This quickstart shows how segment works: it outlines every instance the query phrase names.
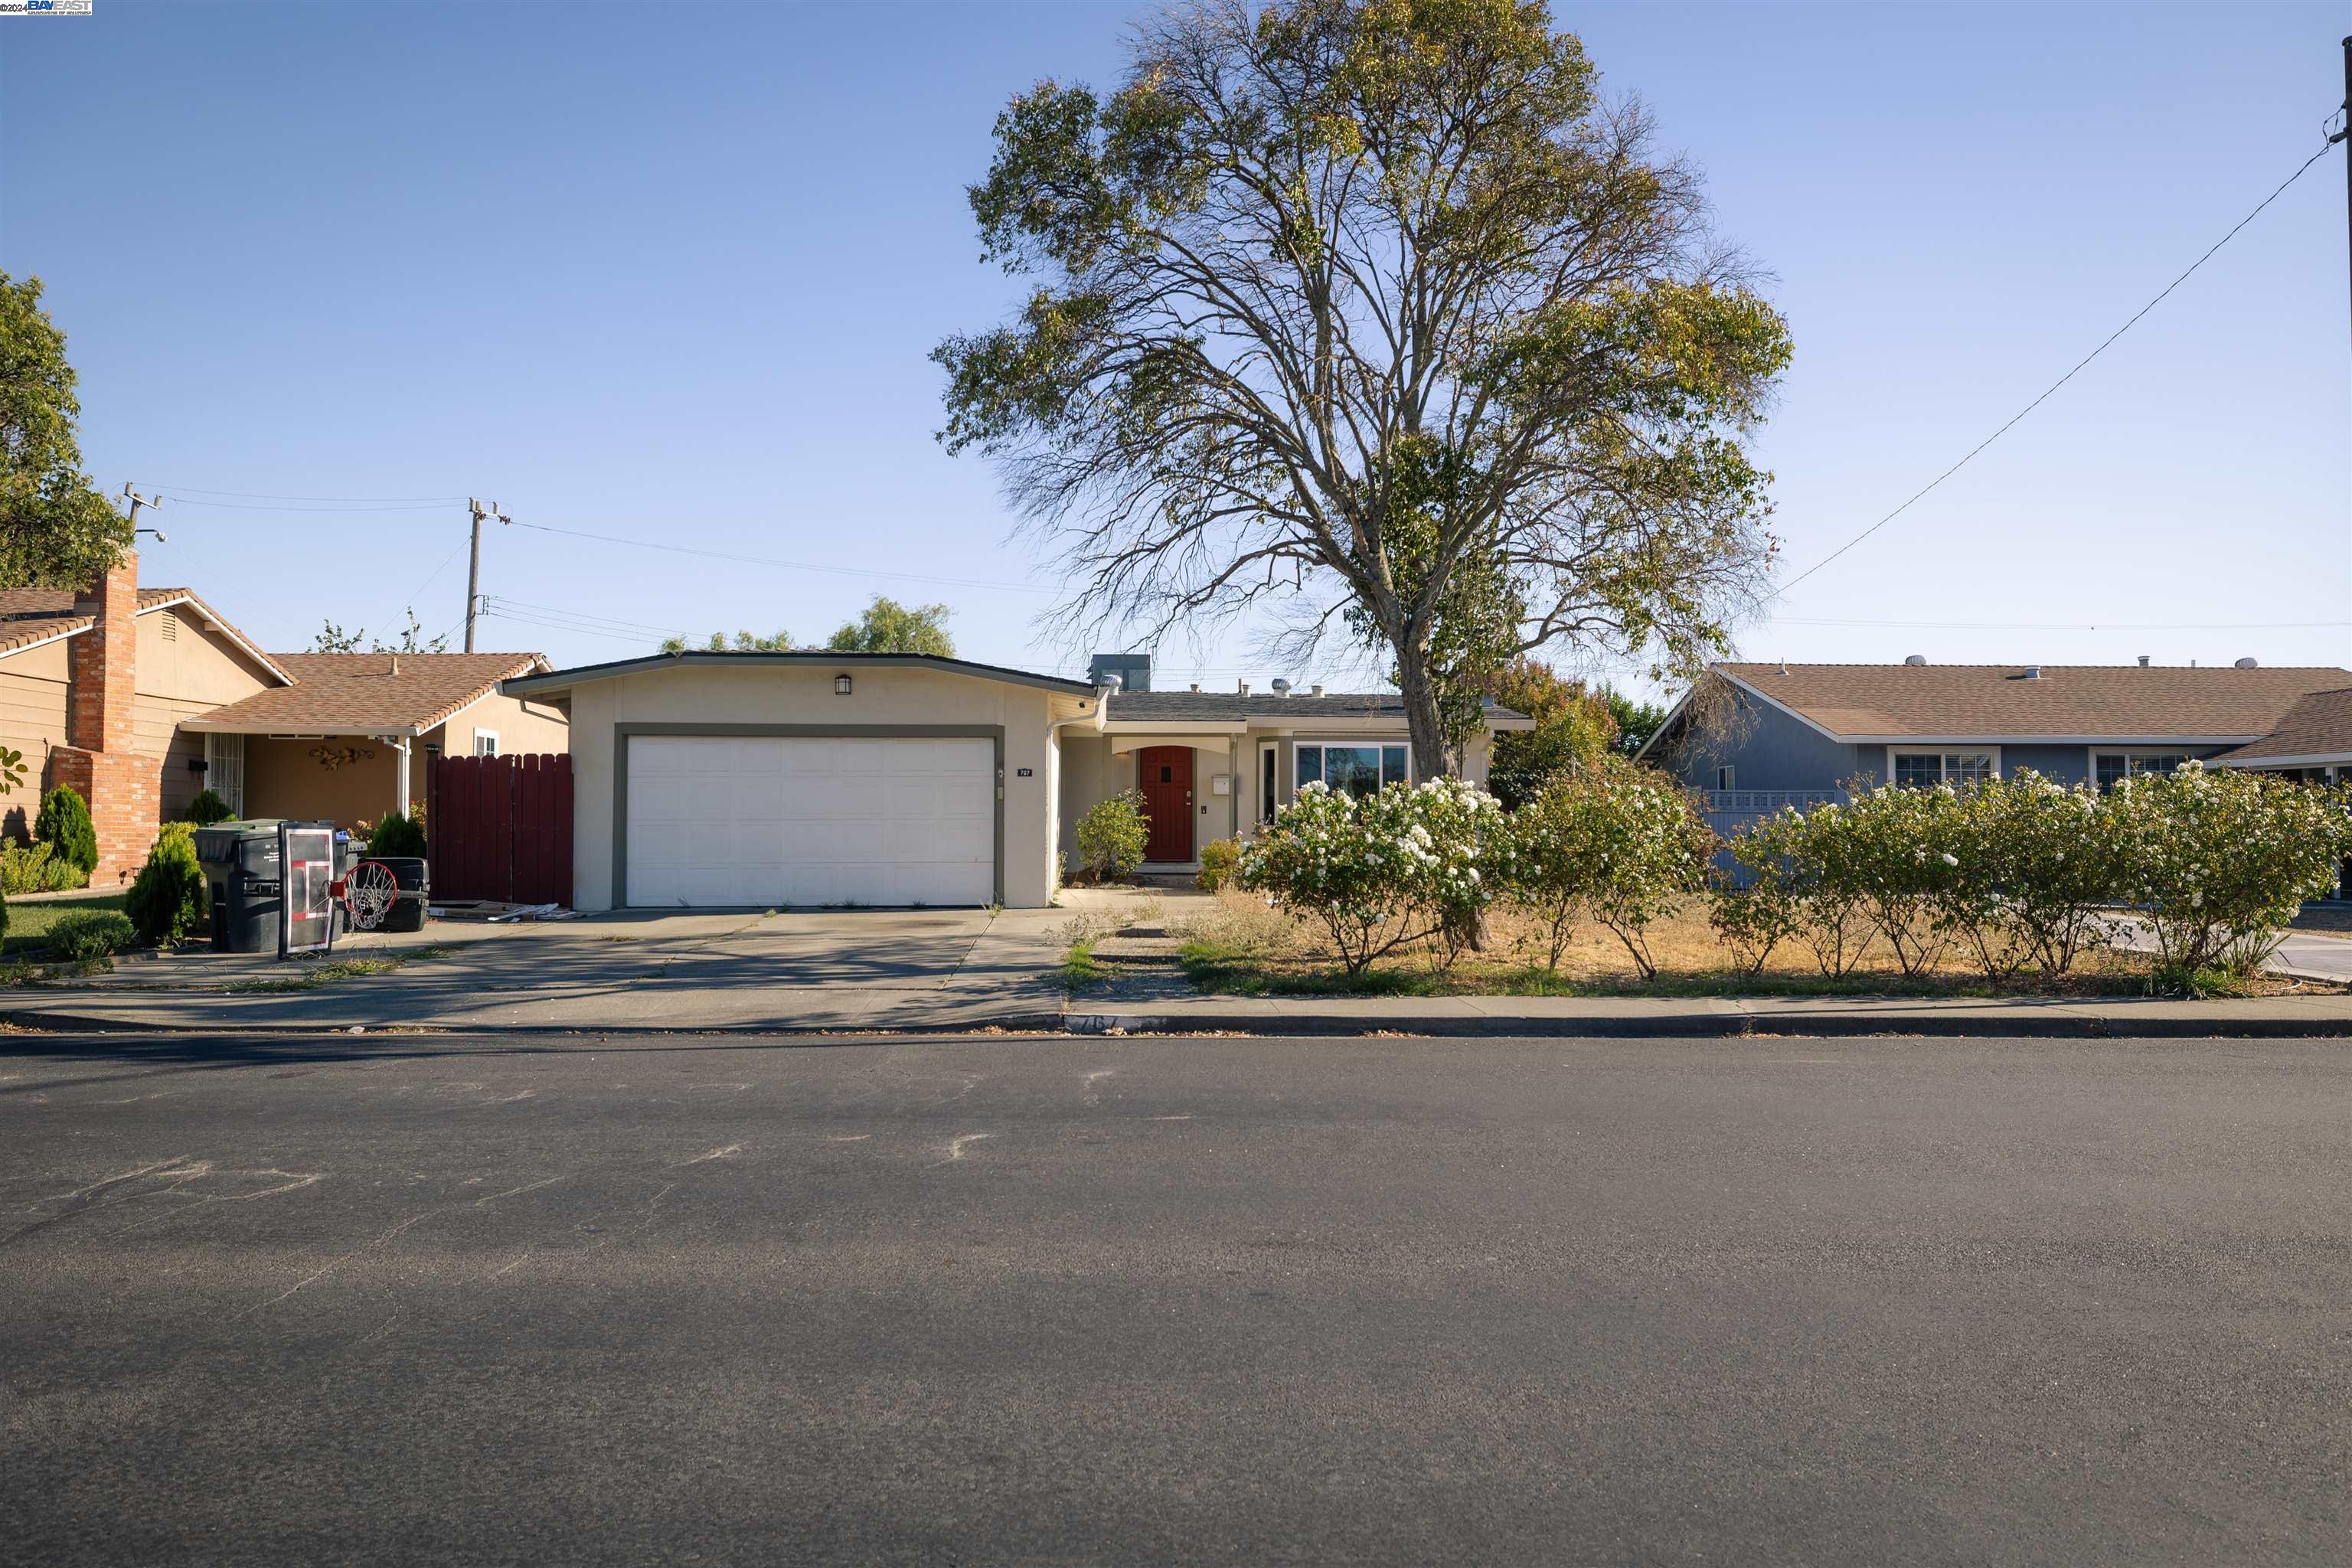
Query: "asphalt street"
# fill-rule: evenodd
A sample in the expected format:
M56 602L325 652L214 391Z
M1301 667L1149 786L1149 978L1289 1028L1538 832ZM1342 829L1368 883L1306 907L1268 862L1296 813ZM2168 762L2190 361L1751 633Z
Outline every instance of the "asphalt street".
M0 1037L0 1562L16 1564L862 1563L2342 1563L2352 1552L2352 1051L2320 1041L972 1039L88 1038Z

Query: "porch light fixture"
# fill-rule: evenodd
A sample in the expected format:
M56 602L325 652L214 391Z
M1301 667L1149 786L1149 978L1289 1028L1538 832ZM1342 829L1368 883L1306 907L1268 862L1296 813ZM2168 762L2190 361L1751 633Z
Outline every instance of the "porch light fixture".
M835 690L836 695L846 696L851 695L853 688L852 677L847 673L836 675L835 681Z

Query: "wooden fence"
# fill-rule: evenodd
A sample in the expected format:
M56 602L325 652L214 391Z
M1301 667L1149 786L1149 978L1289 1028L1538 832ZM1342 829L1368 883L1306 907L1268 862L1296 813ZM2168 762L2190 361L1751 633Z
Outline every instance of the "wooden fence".
M572 902L573 787L570 756L560 753L491 757L444 756L433 763L425 822L433 900L485 900L527 904Z

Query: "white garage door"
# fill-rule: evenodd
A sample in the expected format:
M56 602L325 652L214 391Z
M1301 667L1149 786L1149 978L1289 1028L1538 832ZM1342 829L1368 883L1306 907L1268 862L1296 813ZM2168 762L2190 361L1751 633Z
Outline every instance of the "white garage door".
M994 900L994 744L988 739L900 739L635 736L627 746L626 902L632 906L982 905Z

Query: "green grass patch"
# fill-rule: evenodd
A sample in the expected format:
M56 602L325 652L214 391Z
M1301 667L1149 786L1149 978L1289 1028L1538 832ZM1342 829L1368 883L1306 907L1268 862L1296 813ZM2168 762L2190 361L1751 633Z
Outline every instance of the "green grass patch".
M10 901L7 906L8 927L5 939L0 939L0 955L11 955L47 946L50 931L58 921L73 914L101 910L124 911L125 893L119 891L68 899L42 900L37 901Z
M1073 942L1057 973L1066 993L1074 995L1082 994L1108 982L1112 976L1111 967L1095 956L1096 938Z
M359 958L303 961L303 966L295 973L232 984L224 988L233 994L278 994L310 991L344 980L392 973L413 962L440 958L457 950L450 946L425 946L398 953L375 954Z

